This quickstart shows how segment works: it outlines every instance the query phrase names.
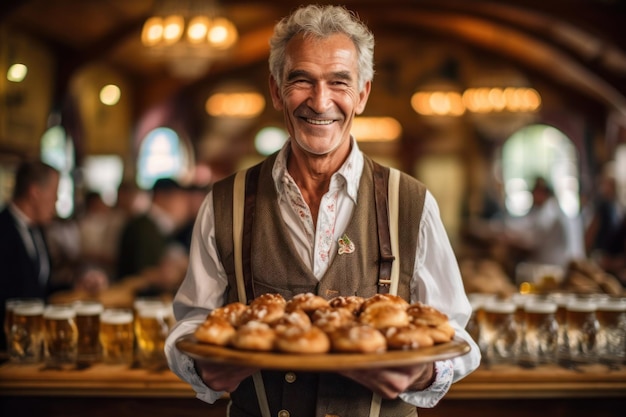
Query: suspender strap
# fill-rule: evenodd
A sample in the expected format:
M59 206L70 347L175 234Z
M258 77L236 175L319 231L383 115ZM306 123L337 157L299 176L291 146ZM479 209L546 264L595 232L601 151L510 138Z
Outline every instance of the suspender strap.
M391 274L393 262L395 258L392 251L390 235L388 205L388 183L389 171L374 161L373 167L375 206L376 212L379 246L380 250L378 292L388 294L391 283Z
M252 242L252 231L256 201L256 196L258 185L258 181L260 173L261 164L258 164L247 170L245 189L245 199L243 225L242 250L243 276L246 292L247 300L253 300L255 296L252 269L252 252L251 248Z
M389 254L387 258L383 258L383 243L380 244L381 250L381 276L379 280L379 293L389 293L397 296L399 281L399 268L400 256L398 239L399 209L399 192L400 172L392 167L389 171L388 186L388 212L385 204L385 213L389 215L385 219L381 219L379 212L379 206L382 205L379 201L380 195L379 191L375 193L379 234L379 241L381 238L388 239L385 244L388 244ZM370 409L369 417L379 417L382 403L381 396L373 393ZM382 274L383 264L390 256L391 260L389 282L387 283L383 282ZM386 228L382 226L381 220L387 223ZM387 233L381 233L381 228L385 228ZM376 175L375 173L375 187L377 186ZM395 262L394 259L393 253L396 253Z
M238 296L240 302L247 304L247 300L253 300L253 295L252 278L250 269L251 219L254 207L254 199L247 198L250 194L254 195L258 181L250 181L255 184L245 184L254 178L250 177L258 178L258 170L250 169L246 171L241 171L236 174L234 182L233 199L233 233L234 255L235 270L237 285ZM262 417L271 417L268 401L261 373L256 371L252 376ZM248 185L252 186L254 191L249 191ZM250 200L252 200L250 208ZM242 248L246 248L245 252Z

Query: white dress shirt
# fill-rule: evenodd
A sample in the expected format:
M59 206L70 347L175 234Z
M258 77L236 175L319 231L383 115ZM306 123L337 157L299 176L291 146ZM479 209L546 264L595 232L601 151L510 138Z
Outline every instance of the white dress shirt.
M480 362L479 349L464 329L471 313L471 308L466 296L457 262L439 215L439 209L432 195L427 191L419 232L419 239L413 275L410 286L411 302L421 301L446 313L457 334L471 345L471 352L455 359L436 363L436 381L427 390L400 394L403 400L419 407L432 407L445 395L451 384L462 378L477 368ZM364 161L356 142L352 139L352 151L340 170L332 176L329 189L320 206L317 227L313 229L309 209L299 201L301 195L286 168L289 142L279 153L272 173L276 187L281 214L300 256L319 279L324 275L337 249L337 241L342 235L353 213ZM227 285L227 277L216 250L212 192L208 194L198 214L192 238L188 271L174 299L174 311L177 322L171 331L166 342L165 350L171 370L191 385L201 400L212 403L224 394L207 388L195 371L191 358L176 349L175 342L180 337L194 332L196 327L203 322L209 311L225 304L225 293Z

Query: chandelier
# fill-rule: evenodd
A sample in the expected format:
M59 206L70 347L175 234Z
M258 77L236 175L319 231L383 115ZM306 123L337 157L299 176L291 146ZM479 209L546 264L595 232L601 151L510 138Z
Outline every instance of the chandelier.
M165 60L175 76L186 78L195 78L204 74L209 69L212 62L226 57L228 52L235 44L238 38L237 27L221 11L216 1L208 0L161 0L156 3L153 16L148 18L143 26L141 38L142 42L154 56Z

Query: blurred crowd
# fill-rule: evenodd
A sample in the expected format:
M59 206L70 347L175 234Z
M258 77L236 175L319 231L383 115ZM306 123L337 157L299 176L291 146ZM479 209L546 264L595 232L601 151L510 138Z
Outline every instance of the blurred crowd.
M115 204L108 206L98 192L88 191L77 199L77 209L71 218L61 219L56 216L56 200L59 184L59 173L48 165L38 162L24 162L17 170L12 198L0 211L0 298L0 306L8 299L19 297L34 297L47 299L58 294L75 294L79 297L95 298L115 286L134 279L138 284L133 286L130 297L147 296L173 296L186 271L191 234L197 212L209 190L209 185L183 185L171 178L157 179L151 190L142 190L133 183L124 182L119 187ZM0 339L0 351L4 343Z

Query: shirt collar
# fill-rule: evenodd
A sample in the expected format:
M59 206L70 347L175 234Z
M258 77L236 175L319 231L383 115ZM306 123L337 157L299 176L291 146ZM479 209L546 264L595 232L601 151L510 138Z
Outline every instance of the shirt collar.
M345 183L347 195L356 203L358 188L364 165L364 159L355 139L351 136L351 150L349 155L345 162L331 178L330 189L338 188ZM284 181L293 181L287 169L287 161L291 144L289 139L279 152L273 166L272 175L279 199L284 196Z
M26 229L33 226L34 222L25 214L12 202L8 206L9 210L20 225L22 227Z

